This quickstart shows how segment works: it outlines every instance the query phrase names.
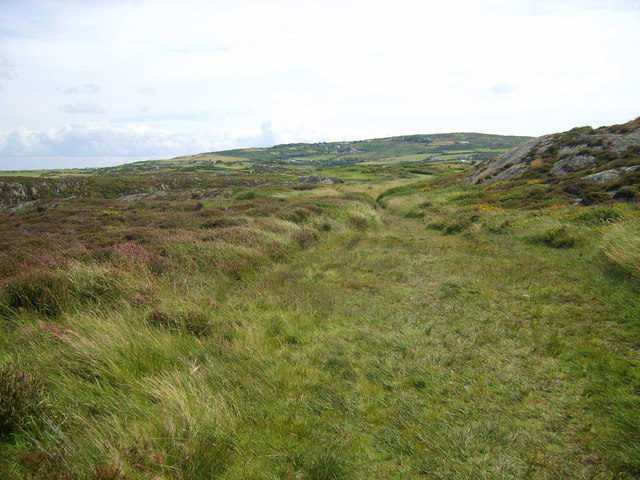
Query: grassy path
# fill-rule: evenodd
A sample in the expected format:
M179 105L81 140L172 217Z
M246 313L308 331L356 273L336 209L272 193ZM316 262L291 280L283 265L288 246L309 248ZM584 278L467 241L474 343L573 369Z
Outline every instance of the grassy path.
M627 444L638 418L628 380L637 378L631 362L633 351L622 348L615 337L621 334L618 306L601 295L604 279L594 281L587 272L572 268L573 254L492 238L476 239L441 235L426 231L421 223L387 216L385 229L320 245L295 261L259 276L250 287L233 293L232 297L247 308L242 344L270 364L263 381L272 389L266 398L260 389L255 393L263 423L242 425L243 435L270 460L257 469L264 469L276 457L293 478L298 469L315 478L399 478L404 477L455 478L613 478L612 468L627 472L618 478L633 478L638 444Z

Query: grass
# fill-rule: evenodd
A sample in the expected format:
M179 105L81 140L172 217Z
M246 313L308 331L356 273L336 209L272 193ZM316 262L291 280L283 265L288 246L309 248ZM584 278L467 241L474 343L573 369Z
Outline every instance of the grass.
M513 208L498 200L487 204L480 188L441 183L452 174L447 165L437 165L430 176L394 171L360 169L360 182L296 190L295 185L231 188L229 194L206 199L189 188L127 204L114 199L73 200L39 211L35 208L1 215L0 300L0 390L17 393L9 431L0 440L0 478L175 479L359 479L382 478L483 479L631 479L640 476L640 376L637 369L640 308L637 269L637 206L614 203L606 207ZM0 397L3 408L11 394Z

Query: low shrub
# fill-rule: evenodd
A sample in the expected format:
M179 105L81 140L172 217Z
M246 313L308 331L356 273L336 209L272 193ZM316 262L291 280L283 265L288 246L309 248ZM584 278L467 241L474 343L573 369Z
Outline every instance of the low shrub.
M186 331L196 336L205 336L211 332L211 324L209 315L201 310L193 309L182 313L179 318L181 324Z
M157 308L153 308L147 315L147 319L148 323L155 327L166 328L173 328L176 324L175 318L167 313Z
M247 224L246 220L240 218L228 217L224 217L220 218L216 218L203 223L200 226L200 228L205 229L210 229L227 228L237 226L242 226Z
M282 211L277 215L279 218L295 223L303 223L311 216L313 212L306 208L302 207L298 207L296 208L290 209Z
M422 218L425 216L425 212L422 210L418 208L413 208L406 213L404 214L404 218L415 218L417 219Z
M15 432L25 427L36 418L41 409L43 398L43 388L41 382L36 378L30 375L13 363L9 363L0 368L0 437Z
M351 215L348 219L349 223L356 229L362 231L364 231L368 229L370 225L367 219L360 216L355 215Z
M147 315L147 321L155 327L178 331L183 331L198 336L205 336L211 332L211 323L209 315L201 310L193 309L181 312L168 313L155 307Z
M259 195L254 191L248 190L250 191L245 191L240 193L235 196L236 200L251 200L257 198Z
M69 303L69 295L70 281L64 273L46 269L34 269L11 279L7 284L5 290L6 303L10 309L31 311L43 315L52 317L60 315Z
M292 238L301 248L305 249L318 241L318 236L317 232L311 230L305 229L298 229L291 233Z
M595 187L582 192L581 195L582 201L580 202L584 205L592 205L596 204L603 203L610 200L611 198L606 192L601 189Z
M513 225L511 219L504 219L506 220L495 222L486 223L485 227L488 232L496 234L503 234L501 235L508 234L513 229Z
M600 207L598 208L588 208L581 212L574 220L577 223L589 225L597 225L606 222L612 222L618 220L622 215L619 211L611 207Z
M445 235L453 235L459 233L465 229L468 225L456 221L442 220L428 223L427 228L441 232Z
M575 246L582 238L577 229L568 225L559 225L551 228L542 233L537 239L540 242L547 246L554 248L569 248Z
M439 231L446 235L452 235L457 234L470 227L474 223L479 221L481 217L478 213L472 212L463 212L465 213L456 215L457 218L446 218L443 216L436 220L427 224L427 228Z
M22 478L45 480L73 480L77 478L67 464L67 460L63 454L57 450L48 452L37 450L22 452L17 455L27 476Z
M623 186L615 193L613 198L617 200L629 201L633 200L637 200L638 196L638 191L635 187L631 186Z

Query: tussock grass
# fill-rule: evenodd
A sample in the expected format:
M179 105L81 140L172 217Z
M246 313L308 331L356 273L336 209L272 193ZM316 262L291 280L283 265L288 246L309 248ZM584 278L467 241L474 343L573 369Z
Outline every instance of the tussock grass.
M604 239L604 253L609 266L620 271L637 280L640 280L640 227L638 222L628 222L615 224L607 230Z

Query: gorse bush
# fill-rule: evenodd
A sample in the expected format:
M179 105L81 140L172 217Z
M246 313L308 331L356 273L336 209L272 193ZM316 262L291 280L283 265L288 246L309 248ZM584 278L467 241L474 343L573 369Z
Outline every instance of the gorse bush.
M39 380L25 372L15 364L9 363L0 368L0 436L12 433L26 427L29 422L35 418L36 414L40 411L43 398L43 387Z

